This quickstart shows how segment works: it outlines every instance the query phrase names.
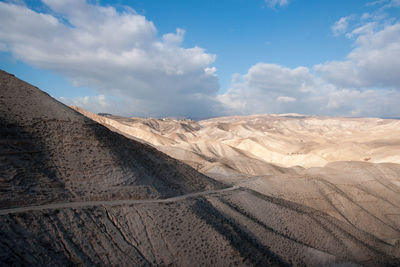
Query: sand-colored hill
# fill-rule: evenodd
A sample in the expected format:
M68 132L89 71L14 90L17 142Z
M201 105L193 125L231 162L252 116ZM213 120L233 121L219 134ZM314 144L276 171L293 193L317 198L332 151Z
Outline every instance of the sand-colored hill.
M185 162L201 172L211 176L227 176L229 181L236 177L297 172L303 168L322 167L331 162L344 161L354 161L374 163L391 163L400 164L400 120L395 120L368 118L347 118L313 117L294 114L238 116L217 118L200 121L163 119L128 118L113 116L100 116L76 107L72 107L78 111L115 131L119 132L130 138L152 145L158 149L175 158Z
M320 265L354 263L373 266L399 264L400 250L398 216L399 212L398 189L398 164L347 163L334 163L322 168L286 168L273 165L239 148L202 137L196 133L205 127L194 121L119 119L92 116L112 129L136 140L131 140L101 125L56 101L38 89L4 72L0 73L0 265L53 266L73 265L86 266L100 265L105 266L254 266ZM172 148L192 165L215 175L213 179L153 148ZM224 124L213 132L215 138L223 138L227 131ZM253 132L249 128L240 126L237 131L244 135ZM131 121L139 122L138 130L132 129ZM136 142L149 134L150 138L144 143ZM191 144L189 138L198 138L199 142ZM182 150L177 144L187 145ZM251 176L262 172L264 176ZM352 176L347 180L345 173Z
M399 248L400 240L400 121L369 118L345 118L309 117L296 114L272 115L260 115L217 118L195 122L188 120L129 118L109 116L107 118L86 112L86 115L106 125L111 125L122 132L151 144L169 155L185 162L211 177L224 182L233 184L238 180L248 177L251 181L246 183L246 187L267 196L276 197L294 202L321 211L343 222L354 226L381 241ZM138 131L148 134L136 135Z
M362 161L376 163L400 163L400 120L379 119L371 118L339 118L306 116L289 114L277 115L259 115L224 117L199 121L162 119L124 118L112 116L103 117L78 109L88 116L107 126L111 126L122 132L150 143L167 153L183 160L188 160L186 156L181 158L178 151L184 150L194 154L199 153L206 156L216 158L228 158L244 152L247 157L284 167L302 166L306 168L313 167L324 167L328 162L343 161Z

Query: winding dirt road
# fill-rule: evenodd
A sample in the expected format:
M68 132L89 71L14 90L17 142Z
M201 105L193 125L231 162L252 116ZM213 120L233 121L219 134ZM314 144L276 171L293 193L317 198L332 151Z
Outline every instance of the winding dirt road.
M54 203L42 205L27 206L7 209L0 209L0 215L4 215L39 210L51 210L65 208L75 208L95 206L108 206L129 205L140 204L157 203L161 203L174 202L184 200L189 198L202 196L206 195L215 194L236 190L241 188L243 184L256 180L266 176L257 176L251 178L245 179L233 186L227 188L216 190L210 190L192 193L164 199L158 199L136 200L110 200L88 201L70 202Z
M27 206L0 210L0 215L4 215L16 213L20 213L29 211L40 210L56 209L67 208L74 208L94 206L108 206L129 205L138 204L155 203L159 203L174 202L184 200L189 198L225 192L229 191L233 191L238 189L241 187L236 185L228 188L217 190L211 190L199 192L191 193L165 199L159 199L137 200L112 200L106 201L102 200L98 201L67 202L32 206Z

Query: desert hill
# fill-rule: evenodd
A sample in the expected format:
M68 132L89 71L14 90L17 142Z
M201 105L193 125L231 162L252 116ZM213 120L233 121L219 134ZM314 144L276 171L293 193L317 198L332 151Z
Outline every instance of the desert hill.
M376 163L400 163L400 120L396 120L372 118L340 118L307 116L295 114L235 116L217 118L199 121L162 119L128 118L113 116L104 117L73 107L79 111L105 125L113 127L125 134L138 138L155 146L159 149L176 158L189 162L200 154L212 159L231 158L243 154L249 158L283 167L301 166L305 168L314 167L324 167L328 162L343 161L362 161Z
M214 173L213 179L159 151L155 147L165 151L177 144L191 145L190 138L204 138L195 134L204 127L200 123L189 121L149 120L143 122L137 119L94 116L90 119L58 102L45 93L5 72L0 72L0 238L0 265L31 265L49 266L72 265L91 266L96 265L117 266L226 266L230 265L251 266L323 265L356 263L370 266L398 264L400 255L398 217L399 212L398 191L398 164L390 163L378 164L366 162L336 162L323 167L309 168L276 166L263 160L252 153L228 144L219 145L211 139L225 135L227 125L219 125L210 140L193 144L193 150L172 149L188 156L187 162L205 173ZM135 137L131 121L137 121L140 126ZM244 134L253 132L240 125L237 130ZM110 130L94 121L102 119L107 127L125 135ZM153 139L137 142L147 134ZM347 180L343 170L353 176ZM130 128L120 128L121 124Z
M115 195L121 198L163 198L200 190L221 188L222 185L195 171L191 168L169 157L149 146L128 139L111 131L53 99L42 91L1 71L0 76L1 96L0 100L1 154L2 191L0 207L8 207L19 201L31 204L38 204L52 201L85 199L86 200L110 198ZM12 198L7 193L12 191Z
M370 118L345 118L313 117L295 114L224 117L199 121L163 119L128 118L114 116L103 117L75 107L78 111L99 122L130 137L152 145L162 151L191 165L208 176L224 182L233 184L238 180L249 178L245 186L264 195L276 197L294 202L326 213L345 223L349 223L379 239L395 246L400 246L400 168L399 162L400 157L400 121Z

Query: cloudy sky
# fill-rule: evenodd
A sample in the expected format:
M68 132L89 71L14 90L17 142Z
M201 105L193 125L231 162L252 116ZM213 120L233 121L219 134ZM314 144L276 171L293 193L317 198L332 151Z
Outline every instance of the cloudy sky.
M338 0L334 1L300 0L174 0L102 1L80 0L0 1L0 68L37 86L59 100L69 105L77 105L94 112L105 112L129 116L153 116L158 117L177 116L199 119L213 116L270 113L298 113L314 115L388 117L400 117L400 0Z

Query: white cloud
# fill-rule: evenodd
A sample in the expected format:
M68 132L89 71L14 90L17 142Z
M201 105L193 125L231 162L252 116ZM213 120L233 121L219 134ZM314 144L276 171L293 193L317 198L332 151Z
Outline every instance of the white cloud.
M270 8L276 8L276 6L280 6L281 7L287 5L289 2L289 0L265 0L266 5Z
M0 2L0 51L9 51L17 58L29 64L58 72L70 78L74 85L96 89L97 96L85 96L59 100L71 105L78 105L95 112L104 112L132 116L186 116L198 118L228 114L279 113L293 113L357 116L381 116L398 117L400 113L400 74L400 24L383 18L379 13L364 14L356 24L356 15L342 18L331 27L334 34L345 34L354 41L354 47L345 60L328 62L316 65L312 68L303 67L289 68L275 64L259 63L251 66L245 74L233 73L231 84L226 93L218 95L218 77L212 64L215 60L215 56L198 47L187 48L183 47L185 31L178 28L176 32L160 35L152 22L130 9L119 12L115 8L89 4L83 0L43 0L50 10L47 14L35 12L24 5ZM271 8L287 5L288 1L271 0L266 2ZM396 1L387 0L375 5L396 5Z
M179 45L183 42L184 38L185 31L182 29L178 28L176 31L176 34L172 33L165 34L163 35L163 39L164 43L166 43L172 45Z
M372 1L367 3L366 5L369 6L373 6L380 5L386 2L388 2L388 0L375 0L377 1Z
M400 90L400 76L398 75L400 67L400 23L387 25L380 29L376 23L368 23L359 27L352 31L353 36L357 36L355 43L355 47L348 55L346 60L342 61L333 61L322 64L316 65L315 70L326 80L341 87L374 88L391 88Z
M343 17L341 18L336 22L334 24L331 28L334 35L337 36L342 34L346 32L348 28L349 24L349 20L351 19L351 16L346 16L348 17Z
M396 7L400 6L400 0L378 0L376 1L369 2L368 1L367 6L375 6L384 5L380 8L382 9L386 9L389 8Z
M210 75L215 75L217 69L214 67L209 68L211 67L209 67L207 67L204 69L205 73L206 73Z
M292 69L273 64L258 63L250 68L248 72L240 77L236 75L231 88L224 94L217 97L225 105L227 113L235 114L236 113L246 114L255 113L281 113L292 112L292 104L302 97L302 95L307 95L315 88L315 82L314 78L307 68L303 67ZM287 105L280 105L284 102Z
M114 110L115 108L114 104L109 101L104 95L99 95L95 96L87 96L71 98L60 97L58 100L68 105L83 107L85 107L96 113L103 112L110 112Z
M241 77L241 74L239 73L235 73L230 77L232 77L231 80L232 83L236 83L240 81Z
M224 105L226 113L231 114L280 113L298 113L322 115L357 116L371 116L394 117L399 116L400 112L400 106L398 102L400 98L400 91L392 89L368 90L341 87L327 81L319 77L306 68L302 67L291 69L276 65L259 63L251 67L246 75L242 75L242 81L239 80L224 94L217 97Z
M366 116L399 117L400 113L400 76L397 72L400 68L400 23L391 24L375 22L368 22L360 25L351 32L355 39L354 48L344 61L334 61L314 66L311 70L305 67L289 68L273 64L259 63L251 67L246 74L240 76L236 75L231 86L225 94L217 97L225 106L228 114L274 113L295 113L355 116Z
M147 115L156 116L160 115L211 116L218 102L214 99L219 87L218 78L215 74L215 68L210 66L215 60L215 55L206 53L204 49L198 47L186 48L182 47L185 31L177 28L176 33L168 33L159 37L155 25L144 17L129 9L119 12L114 7L89 4L84 0L42 0L50 9L49 13L40 13L32 10L25 6L0 2L0 40L2 50L8 49L15 57L29 64L42 68L55 71L68 77L76 86L84 86L96 89L98 93L108 98L122 98L138 105L128 105L122 113L131 115L141 113L145 108Z

